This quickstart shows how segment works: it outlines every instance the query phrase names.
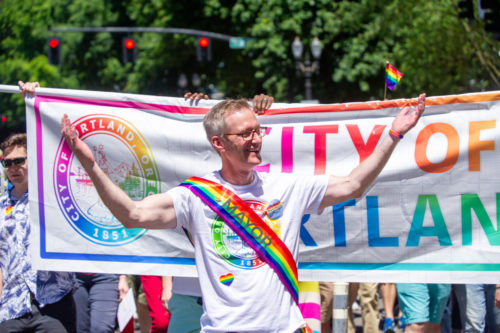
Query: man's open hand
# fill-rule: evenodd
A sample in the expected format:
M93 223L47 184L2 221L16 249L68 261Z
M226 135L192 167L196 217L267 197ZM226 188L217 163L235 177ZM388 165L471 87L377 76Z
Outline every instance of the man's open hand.
M425 109L425 101L426 97L425 93L419 96L418 99L417 106L410 113L410 107L408 106L406 107L397 115L392 124L391 129L402 135L406 134L409 130L415 126Z
M61 121L61 133L63 137L64 137L70 148L77 157L84 168L84 169L89 170L92 166L95 160L91 150L79 137L76 129L71 123L69 117L65 114Z

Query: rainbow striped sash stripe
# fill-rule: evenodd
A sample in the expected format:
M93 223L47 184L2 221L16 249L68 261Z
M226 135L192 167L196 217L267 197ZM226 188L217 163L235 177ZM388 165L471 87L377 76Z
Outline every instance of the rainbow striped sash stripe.
M297 265L292 255L287 247L271 228L263 221L261 217L240 198L230 190L226 188L222 185L199 177L193 177L188 179L179 185L188 188L215 212L221 219L275 271L282 282L290 293L295 302L298 304L298 282Z
M386 68L386 82L387 86L390 90L394 90L401 79L403 75L403 73L402 73L389 63L387 61Z

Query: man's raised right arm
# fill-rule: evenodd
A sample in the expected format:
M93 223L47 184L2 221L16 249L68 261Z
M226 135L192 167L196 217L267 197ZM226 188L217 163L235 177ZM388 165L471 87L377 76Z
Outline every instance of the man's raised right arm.
M140 201L134 201L118 186L111 181L111 180L97 164L91 151L87 144L80 139L76 130L71 124L70 120L66 114L61 121L61 132L73 152L80 162L92 181L101 199L115 217L127 228L136 228L157 229L174 228L177 224L175 212L172 197L167 193L163 193L149 196Z

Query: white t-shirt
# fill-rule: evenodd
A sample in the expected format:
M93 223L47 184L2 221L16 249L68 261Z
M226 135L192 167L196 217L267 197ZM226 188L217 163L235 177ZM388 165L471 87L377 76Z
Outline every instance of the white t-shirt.
M172 196L177 219L177 225L190 230L195 246L195 259L202 291L204 312L201 319L202 332L294 332L299 328L304 327L305 323L298 307L274 270L256 256L254 251L239 238L213 211L188 189L183 187L176 187L167 192ZM277 234L290 250L296 261L298 257L300 225L303 215L307 213L317 214L327 186L328 176L300 176L279 174L275 175L255 173L254 181L248 185L241 186L233 185L223 180L218 171L203 177L221 184L230 189L254 209Z

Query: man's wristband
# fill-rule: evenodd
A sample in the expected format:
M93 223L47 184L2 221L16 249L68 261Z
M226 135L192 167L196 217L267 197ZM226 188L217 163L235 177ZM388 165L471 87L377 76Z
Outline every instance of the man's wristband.
M403 135L397 132L392 129L389 130L389 135L393 136L395 138L402 139L403 137Z

